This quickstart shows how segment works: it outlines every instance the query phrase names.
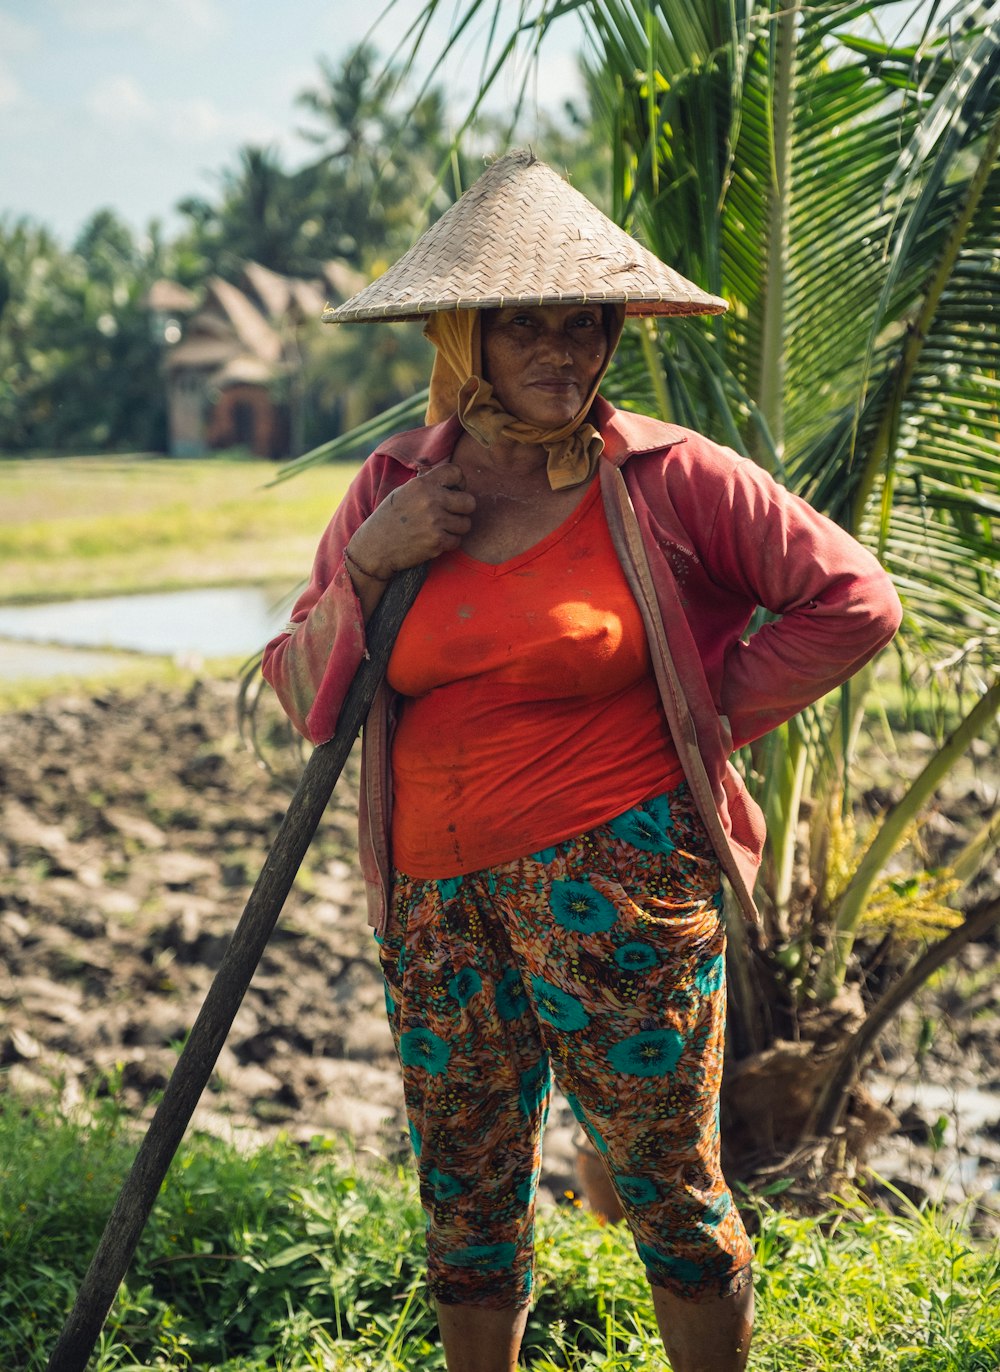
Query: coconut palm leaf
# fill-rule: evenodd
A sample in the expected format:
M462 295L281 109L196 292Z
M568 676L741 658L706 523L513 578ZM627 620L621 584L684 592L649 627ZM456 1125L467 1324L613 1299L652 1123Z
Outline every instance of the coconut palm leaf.
M275 485L314 465L334 461L347 461L360 459L372 452L379 442L390 435L422 424L430 388L424 387L421 391L386 409L367 422L317 447L300 457L283 465L270 485Z

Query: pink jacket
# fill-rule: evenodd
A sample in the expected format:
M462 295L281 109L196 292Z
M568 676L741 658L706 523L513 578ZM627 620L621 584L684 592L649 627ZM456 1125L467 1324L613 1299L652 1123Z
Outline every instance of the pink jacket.
M591 414L605 441L599 479L611 534L643 617L664 709L687 779L724 871L747 918L758 920L752 893L765 837L763 816L728 759L734 749L766 733L853 675L894 635L901 617L899 600L885 570L850 535L783 488L755 463L686 429L615 409L599 397ZM365 648L364 622L342 552L351 536L375 506L420 470L451 458L460 430L456 419L387 439L363 465L321 540L309 585L294 607L290 625L266 647L262 669L296 728L316 744L334 734L340 707ZM391 875L389 844L391 797L389 751L394 713L393 693L383 682L365 725L358 847L368 892L370 923L385 931ZM779 615L744 641L743 634L757 605Z

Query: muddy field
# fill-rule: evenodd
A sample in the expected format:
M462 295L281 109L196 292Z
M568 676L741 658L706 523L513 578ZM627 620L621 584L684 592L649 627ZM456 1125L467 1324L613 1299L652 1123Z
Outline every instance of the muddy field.
M140 694L51 699L32 711L0 716L0 1089L30 1098L57 1092L68 1109L112 1081L131 1113L145 1116L176 1062L178 1044L193 1022L290 798L289 792L261 767L238 736L234 687L205 679L182 691L150 688ZM254 1143L283 1130L296 1139L343 1132L356 1146L393 1157L408 1152L401 1097L373 940L364 913L361 883L352 861L357 795L357 752L350 760L241 1009L194 1123ZM571 1127L566 1111L557 1111L547 1148L549 1185L557 1194L571 1183Z
M191 1026L287 804L288 792L261 768L238 735L234 686L205 679L183 689L150 688L128 697L112 689L94 697L53 698L29 712L0 715L0 1089L27 1098L58 1096L67 1110L110 1082L137 1118L145 1115L176 1061L177 1045ZM195 1121L202 1127L259 1142L281 1129L296 1139L342 1132L358 1147L396 1158L407 1153L400 1090L384 1012L382 987L353 860L356 761L342 780L239 1014ZM956 1197L1000 1185L1000 1001L991 971L998 963L996 942L976 945L961 973L944 976L933 1000L912 1011L888 1044L878 1081L903 1123L878 1161L890 1175ZM571 1119L560 1100L547 1133L545 1183L554 1197L573 1184ZM955 811L981 811L995 803L995 789L974 775L953 793ZM942 813L928 831L945 850L962 823ZM917 1067L913 1051L928 1018L936 1027Z

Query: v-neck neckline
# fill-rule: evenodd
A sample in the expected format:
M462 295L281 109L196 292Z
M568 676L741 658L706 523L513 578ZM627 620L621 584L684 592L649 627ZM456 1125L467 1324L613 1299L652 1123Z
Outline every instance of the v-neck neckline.
M600 483L595 479L576 507L567 516L564 521L538 542L519 554L500 563L489 563L473 557L460 549L454 551L451 556L454 561L483 576L496 577L516 572L528 563L543 555L564 538L589 512L600 496Z

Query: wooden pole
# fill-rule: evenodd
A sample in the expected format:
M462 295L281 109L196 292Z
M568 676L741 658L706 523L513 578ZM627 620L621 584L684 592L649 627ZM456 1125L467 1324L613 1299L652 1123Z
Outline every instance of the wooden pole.
M47 1372L83 1372L151 1212L166 1173L203 1092L313 836L385 672L396 634L422 583L427 569L422 566L395 575L374 612L367 628L368 656L360 665L341 710L336 736L312 753L222 961L129 1172L121 1188L73 1306L47 1364Z

